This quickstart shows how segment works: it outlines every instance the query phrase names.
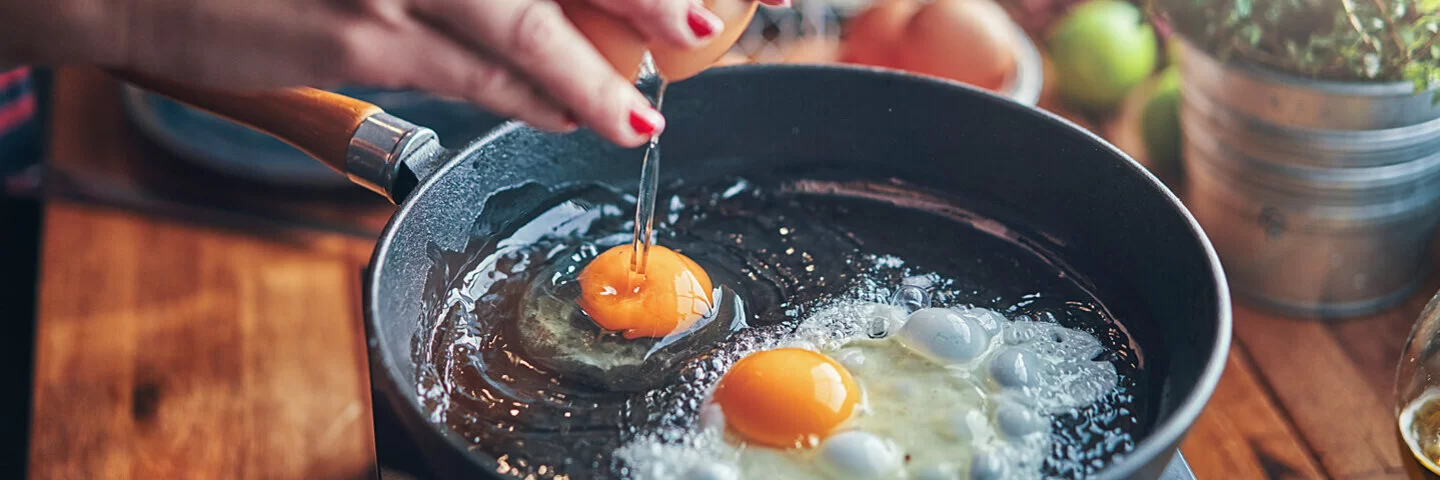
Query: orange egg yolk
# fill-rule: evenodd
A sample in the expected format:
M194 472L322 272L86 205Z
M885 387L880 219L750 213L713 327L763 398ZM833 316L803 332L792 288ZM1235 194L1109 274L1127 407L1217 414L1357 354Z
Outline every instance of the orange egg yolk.
M712 397L723 413L726 425L748 441L776 448L812 447L850 418L860 395L856 382L845 368L827 356L813 351L795 348L784 348L754 353L739 360L720 380Z
M583 268L578 277L581 290L579 305L599 326L607 330L621 332L625 338L662 337L689 327L712 310L711 281L705 271L692 260L670 249L657 245L651 245L644 274L638 274L631 268L632 244L624 244L605 251Z

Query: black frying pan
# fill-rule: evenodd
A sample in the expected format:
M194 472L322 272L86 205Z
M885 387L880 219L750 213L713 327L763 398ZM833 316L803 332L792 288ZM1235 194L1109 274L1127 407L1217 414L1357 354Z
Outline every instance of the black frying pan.
M1043 232L1052 253L1081 272L1112 311L1116 311L1150 359L1147 367L1156 380L1147 393L1152 424L1133 452L1100 472L1095 478L1158 478L1214 389L1222 371L1230 340L1230 303L1219 263L1202 230L1174 196L1143 168L1106 142L1062 119L978 89L896 73L846 66L764 66L721 67L670 87L665 108L670 126L663 137L666 177L700 178L732 170L855 171L872 178L893 178L941 192L952 192L1011 213L1029 230ZM471 226L485 208L509 208L488 202L494 194L530 182L548 186L597 181L628 189L638 180L640 153L616 147L589 133L546 134L512 123L459 150L442 149L429 131L390 116L363 102L309 89L246 94L200 90L160 81L127 77L144 87L263 130L295 145L401 205L377 244L366 288L365 312L374 388L407 427L437 472L457 478L494 476L496 459L469 449L463 438L424 420L417 402L412 346L431 274L446 275L427 253L438 250L461 251L473 238Z

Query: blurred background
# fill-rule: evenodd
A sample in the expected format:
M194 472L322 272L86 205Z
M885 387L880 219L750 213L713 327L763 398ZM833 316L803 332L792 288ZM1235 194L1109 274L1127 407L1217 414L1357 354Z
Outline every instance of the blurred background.
M762 8L734 48L717 63L845 64L898 70L966 84L1043 109L1107 139L1168 185L1201 222L1225 265L1233 293L1248 309L1236 313L1238 347L1210 410L1191 436L1214 453L1201 458L1196 470L1220 478L1400 477L1414 465L1395 463L1404 443L1431 469L1440 453L1440 383L1430 372L1440 372L1440 308L1424 303L1437 288L1431 251L1440 214L1440 110L1433 82L1440 77L1440 18L1432 1L1093 0L795 0L794 9ZM35 98L35 117L22 132L0 136L0 175L5 175L0 267L32 279L41 242L33 235L42 220L34 199L43 196L226 225L227 229L268 232L277 225L356 239L352 263L361 263L394 207L288 145L235 124L83 71L53 78L47 70L26 70L25 95ZM480 137L505 121L477 108L416 93L355 87L339 90L434 130L452 147ZM10 336L16 362L32 356L33 323L19 322L29 329ZM23 308L37 291L5 289ZM29 385L30 364L17 362L15 377ZM333 255L345 241L327 240L325 255ZM223 243L205 236L194 243L209 245Z
M928 8L918 0L796 0L793 9L761 8L742 38L717 65L748 63L844 63L897 69L941 77L982 87L1031 105L1038 103L1077 121L1092 122L1061 102L1043 46L1044 35L1074 1L1026 0L939 2ZM129 116L141 130L181 157L229 175L277 185L313 186L345 186L345 179L280 142L234 124L136 89L125 89L124 98ZM342 93L366 100L417 124L431 126L449 143L460 144L481 135L503 120L465 104L438 100L417 92L384 91L357 87L338 90ZM1142 21L1140 7L1127 3L1124 11L1103 12L1090 35L1121 33L1111 51L1099 53L1119 58L1135 57L1132 77L1144 77L1144 71L1156 70L1155 63L1153 49L1159 48L1148 27L1130 32L1105 32L1105 21ZM1125 89L1133 80L1123 78L1120 85L1102 85L1093 88ZM1093 55L1077 46L1075 55Z

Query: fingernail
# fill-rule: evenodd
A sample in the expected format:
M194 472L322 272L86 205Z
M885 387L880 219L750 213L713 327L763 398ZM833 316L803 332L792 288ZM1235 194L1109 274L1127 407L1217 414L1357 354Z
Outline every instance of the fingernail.
M657 111L652 108L638 108L631 111L629 118L629 122L632 129L637 133L643 135L652 135L664 128L665 121L662 115Z
M723 21L703 7L695 6L690 9L687 15L687 22L694 35L699 39L707 38L724 28L723 27Z

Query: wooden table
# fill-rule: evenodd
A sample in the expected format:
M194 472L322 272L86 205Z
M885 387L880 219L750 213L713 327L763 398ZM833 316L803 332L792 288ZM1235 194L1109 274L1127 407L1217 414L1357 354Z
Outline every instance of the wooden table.
M375 455L359 296L359 271L367 261L372 240L359 236L317 232L258 222L245 227L52 198L45 208L31 458L33 478L210 478L305 479L362 478L375 475ZM1392 372L1409 328L1436 285L1429 285L1403 306L1366 318L1332 324L1278 317L1238 307L1235 318L1236 340L1218 390L1181 449L1200 479L1299 478L1372 479L1417 476L1416 464L1399 443L1393 417ZM107 81L91 72L67 71L58 76L51 165L73 165L137 158L147 151L124 123Z

